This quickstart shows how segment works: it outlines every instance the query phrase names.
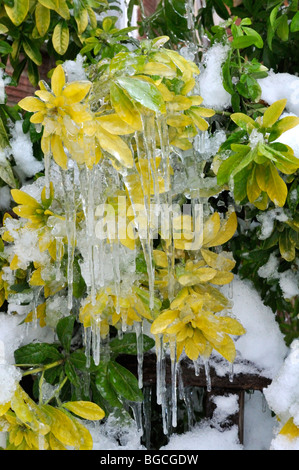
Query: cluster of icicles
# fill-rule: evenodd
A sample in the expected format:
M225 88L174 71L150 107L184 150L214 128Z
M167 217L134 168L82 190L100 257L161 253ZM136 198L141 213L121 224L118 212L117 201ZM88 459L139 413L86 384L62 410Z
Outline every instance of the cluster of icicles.
M78 185L76 178L76 171L79 176L79 190L85 221L86 252L82 254L84 259L88 261L89 279L87 286L92 305L96 304L97 289L106 287L105 272L105 264L107 249L107 244L110 251L113 274L113 290L117 300L121 297L122 275L120 267L120 240L99 240L96 235L96 210L99 204L105 204L107 196L107 187L110 183L110 177L128 192L133 213L142 193L147 220L146 227L135 227L139 231L141 247L147 268L150 309L154 308L154 295L155 273L153 261L152 205L154 204L155 210L165 204L169 207L172 201L173 193L171 186L170 163L171 149L169 145L168 130L165 116L153 115L142 116L142 131L135 134L128 143L138 162L144 158L147 162L146 169L142 172L135 166L129 169L122 167L115 171L111 165L107 175L107 168L103 171L102 162L90 169L85 166L77 166L69 156L69 165L67 170L60 170L64 199L64 207L66 218L67 256L68 311L74 310L73 287L73 267L75 258L76 236L76 216ZM166 367L167 351L161 335L156 341L156 399L162 410L163 430L167 435L171 427L177 427L177 410L178 394L187 400L182 382L178 377L181 375L179 362L177 362L175 341L169 344L171 367L171 386L166 386ZM101 320L95 320L91 326L84 328L84 342L88 367L91 356L97 366L101 359ZM168 287L168 297L170 301L174 298L174 246L172 236L172 220L169 216L169 226L170 242L167 249L169 286ZM143 389L143 327L141 322L135 322L133 327L136 333L138 374L138 386ZM62 249L63 239L60 235L56 238L57 256L57 280L60 275L60 253ZM47 187L51 179L49 156L45 156L45 178ZM187 5L188 23L193 28L193 5L190 0ZM204 364L208 391L211 386L209 364L206 360ZM137 425L141 423L141 405L135 404L134 409ZM118 331L120 336L129 329L123 318L122 328ZM198 197L191 199L191 208L200 202ZM194 362L195 374L199 375L199 363ZM198 2L198 8L205 8L205 2ZM120 303L116 302L116 313L120 313ZM157 157L160 159L159 171L157 167ZM163 183L163 191L160 187L161 179ZM139 190L136 194L136 181ZM145 233L140 234L141 228Z

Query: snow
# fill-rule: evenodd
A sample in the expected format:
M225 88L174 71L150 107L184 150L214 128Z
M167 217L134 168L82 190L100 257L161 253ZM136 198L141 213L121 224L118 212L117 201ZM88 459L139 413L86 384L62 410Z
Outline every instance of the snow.
M6 364L0 364L0 406L5 404L9 402L14 394L16 390L18 384L21 379L22 375L20 370L12 365Z
M259 294L254 288L251 282L247 280L242 280L236 275L232 283L233 295L233 302L232 313L242 324L246 330L246 334L239 337L236 341L236 349L240 356L241 360L246 360L252 362L261 372L266 377L273 378L283 363L288 351L284 339L274 315L271 309L263 304Z
M262 93L260 98L270 105L276 101L282 99L287 99L286 111L290 113L294 113L295 115L299 115L299 77L288 73L275 73L271 70L270 70L267 77L258 80L258 82L261 87Z
M86 73L84 67L84 57L80 54L78 54L75 60L68 60L63 63L63 67L67 77L67 81L70 82L78 80L87 80Z
M227 57L230 47L229 45L224 45L216 43L204 54L203 63L204 65L198 78L199 92L203 99L203 106L219 110L223 110L229 107L231 103L231 95L224 89L222 81L222 75L221 68Z
M22 181L27 177L32 177L44 169L44 164L36 159L33 154L33 147L30 138L29 134L24 134L22 127L23 122L24 121L20 120L15 122L15 123L11 130L11 138L10 140L11 152L14 158L16 165L15 170L19 175Z

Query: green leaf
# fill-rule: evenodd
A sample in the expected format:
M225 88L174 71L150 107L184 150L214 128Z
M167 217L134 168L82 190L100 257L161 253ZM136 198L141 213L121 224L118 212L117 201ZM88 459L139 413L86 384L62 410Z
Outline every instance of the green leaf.
M285 230L280 234L279 239L279 248L282 258L289 262L293 261L296 253L295 246L289 238L287 229Z
M67 352L70 350L71 341L73 333L74 326L75 320L75 315L70 315L65 317L64 317L58 321L56 328L57 336L63 347Z
M254 45L256 45L257 40L256 36L252 35L247 35L245 36L240 36L233 39L232 43L232 47L236 48L237 49L241 49Z
M234 87L232 81L230 66L231 56L229 53L229 56L227 60L225 62L222 67L222 71L223 85L224 88L228 93L233 94L234 92Z
M244 149L244 153L235 153L233 154L225 160L223 161L218 170L217 175L217 181L218 185L222 185L228 182L231 174L234 169L237 168L242 161L245 155L250 151L249 147L248 149Z
M264 45L262 37L260 36L258 32L251 28L246 26L247 27L242 28L246 35L250 37L252 36L255 38L255 42L253 44L258 48L263 48L263 44Z
M291 32L295 32L299 31L299 11L297 11L292 19L290 26L290 30Z
M275 123L272 127L271 132L268 139L269 142L272 142L278 139L279 136L288 130L299 125L299 117L295 116L286 116Z
M22 43L24 51L26 54L36 65L41 66L42 64L42 56L39 49L35 43L26 38L24 38Z
M87 361L86 356L83 350L75 350L75 351L71 353L69 357L69 361L71 362L74 367L82 371L86 371L87 370L86 363Z
M113 387L116 392L122 397L130 401L141 402L143 401L143 396L142 392L139 388L137 378L127 369L116 362L112 361L109 361L108 366L108 374L109 380Z
M286 14L283 14L277 21L277 27L276 32L278 36L281 40L285 42L288 40L289 36L289 29L288 18Z
M112 353L116 355L123 354L137 355L137 342L135 333L126 333L121 340L117 336L110 341L109 345ZM153 348L155 343L153 339L145 335L144 334L142 339L143 345L143 353Z
M79 386L80 388L80 381L77 373L74 366L73 365L70 361L66 361L65 365L64 366L64 370L67 377L71 383L73 385L78 388Z
M97 390L98 390L103 398L114 407L123 408L123 403L119 399L117 393L110 382L107 372L108 364L103 362L99 364L98 369L96 376L95 382Z
M54 344L44 343L31 343L18 348L14 353L16 364L41 364L45 363L54 362L62 358L62 356L59 352Z
M140 104L145 107L157 113L165 113L166 109L162 94L160 92L154 84L140 79L128 77L124 77L117 80L118 85L124 89L129 95L132 99Z
M0 53L3 57L4 56L11 53L12 52L12 48L10 44L5 41L1 40L0 41Z

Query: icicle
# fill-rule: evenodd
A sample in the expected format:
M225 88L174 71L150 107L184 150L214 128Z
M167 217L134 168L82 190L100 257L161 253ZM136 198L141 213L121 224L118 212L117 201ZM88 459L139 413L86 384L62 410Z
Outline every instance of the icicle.
M210 392L211 390L211 381L210 370L210 366L207 358L204 362L205 373L206 377L206 381L207 391Z
M143 408L144 423L145 441L145 445L147 449L149 449L151 444L151 417L152 413L151 406L152 394L152 390L150 386L146 386L143 391L144 395Z
M38 288L33 290L33 305L32 309L33 313L32 319L32 323L35 329L36 327L37 329L38 324L37 309L38 303L42 289L43 289L42 287L38 287Z
M162 335L156 338L156 354L157 358L156 365L156 388L157 404L161 405L162 411L162 416L163 430L164 434L168 435L168 422L167 397L166 392L167 394L166 383L166 360L163 339Z
M230 363L229 377L229 381L232 383L234 379L234 364L232 363Z
M151 228L151 214L150 193L149 174L144 175L142 171L138 171L135 167L130 174L124 175L124 182L129 194L135 218L138 222L138 215L140 218L140 193L136 195L136 180L140 185L140 190L143 197L144 209L144 214L146 218L146 226L137 226L138 233L144 256L147 267L150 298L150 308L153 309L154 305L154 289L155 273L153 263L153 242ZM142 154L139 143L139 134L135 132L135 139L137 155L139 163L142 159Z
M86 368L89 368L90 366L91 345L91 327L87 327L83 329L83 343L85 348L86 364Z
M55 237L56 245L56 254L55 267L56 277L56 281L60 281L61 277L61 261L63 253L63 237Z
M62 182L65 195L66 228L67 240L68 244L67 251L68 256L67 263L67 270L68 292L68 310L71 311L73 304L73 268L75 248L76 232L76 209L75 200L74 177L74 169L73 167L66 171L61 169Z
M137 358L138 370L137 368L138 384L139 388L142 389L143 385L143 326L141 322L135 322L134 325L136 337L137 349Z
M95 218L94 195L95 171L95 166L91 170L85 166L82 166L79 171L80 187L83 209L85 217L85 225L87 244L87 255L89 267L90 279L90 293L92 305L94 305L96 296L95 275L95 264L94 260L95 250Z
M200 366L198 360L194 360L193 362L194 368L195 376L199 376L200 372Z
M233 289L233 284L231 281L228 285L228 297L231 301L233 298L233 294L234 296Z
M50 152L44 154L44 164L45 182L46 194L46 198L49 199L50 195L50 175L51 157L52 157Z
M171 370L171 407L172 425L173 427L177 427L177 371L176 344L176 340L175 338L171 338L170 344L170 348Z
M110 244L111 258L113 270L114 283L115 297L116 298L115 309L117 314L120 314L120 297L121 279L119 261L119 239L117 238L116 240L112 240Z
M136 423L137 431L142 431L143 427L142 422L142 403L140 402L134 402L130 403L130 406L133 412L134 418Z
M95 365L98 365L100 361L100 355L101 337L100 324L100 320L95 319L93 322L91 330L92 336L92 355Z

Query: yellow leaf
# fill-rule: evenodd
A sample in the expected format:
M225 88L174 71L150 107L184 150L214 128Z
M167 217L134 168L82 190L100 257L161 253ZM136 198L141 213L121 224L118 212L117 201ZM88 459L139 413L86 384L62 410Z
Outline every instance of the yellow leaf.
M67 169L67 156L64 150L64 149L60 136L56 135L52 135L51 138L51 148L54 160L61 168L66 169Z
M14 200L17 204L20 204L32 207L34 209L40 208L40 204L31 196L25 192L17 189L11 189L11 194Z
M157 75L168 78L174 78L176 75L176 70L175 70L167 65L162 63L156 62L150 62L146 63L143 69L143 73L147 75Z
M182 95L176 95L168 105L168 110L171 112L181 111L189 109L192 104L191 100L187 97Z
M130 134L135 132L135 129L133 128L116 114L109 114L111 115L102 116L98 117L97 120L104 129L111 134L116 135L125 135Z
M50 417L51 423L51 431L57 440L61 442L65 446L70 446L75 448L79 448L80 444L80 440L78 435L77 428L75 424L69 416L61 410L46 404L41 406L46 414Z
M266 110L263 117L263 122L262 126L263 128L267 128L272 127L274 123L278 120L282 113L286 105L287 101L287 99L282 99L275 102L268 108Z
M229 283L233 280L234 276L233 273L227 272L217 272L217 273L213 278L211 282L214 284L219 285L224 285Z
M53 31L52 38L52 40L53 46L56 52L60 55L64 55L66 52L68 48L69 44L69 29L66 23L64 22L58 22Z
M100 420L104 418L105 414L105 412L96 404L92 402L88 401L70 401L72 402L67 402L62 404L62 406L78 416L79 416L84 419L91 420Z
M11 262L10 263L10 269L13 271L17 269L18 269L19 265L19 259L17 255L15 254Z
M167 118L167 124L174 127L184 127L189 125L192 124L192 119L184 114L170 114Z
M179 292L175 298L172 302L170 306L171 309L173 310L177 309L181 306L182 306L186 298L188 297L189 293L188 288L186 287L179 291Z
M199 353L199 349L198 345L194 342L193 338L187 338L185 342L185 352L188 357L192 360L196 360L198 357Z
M29 0L14 0L13 5L12 7L11 7L4 3L4 6L7 14L10 19L15 26L19 26L24 20L26 17L29 10Z
M208 268L200 268L197 270L193 272L187 272L186 270L185 274L181 275L178 277L178 281L181 285L186 286L191 286L195 284L205 282L212 281L212 279L216 276L217 272L215 269L207 267Z
M0 405L0 416L2 416L6 414L6 413L10 408L10 402L7 403L2 405Z
M159 314L159 315L154 321L151 327L151 332L152 334L156 334L163 333L166 328L178 317L178 311L176 310L167 310Z
M45 285L45 281L42 279L41 274L41 268L37 268L33 273L30 279L30 285L35 286L41 286Z
M211 242L216 236L220 228L220 216L218 212L214 212L208 219L204 224L203 233L203 245L208 246L209 242Z
M237 217L235 212L232 212L229 216L228 218L221 227L216 236L216 237L211 240L207 243L206 243L204 238L204 246L208 247L212 247L222 245L228 241L234 235L237 228Z
M81 80L83 81L75 81L67 84L64 89L62 93L62 94L67 100L68 104L72 104L77 103L81 101L85 98L89 91L91 87L91 82Z
M267 193L272 202L277 206L282 207L284 206L287 197L288 191L287 187L285 183L278 173L274 165L270 164L270 170L269 179L267 187Z
M131 168L133 165L133 158L132 153L130 149L126 143L118 136L114 136L106 131L101 127L97 132L97 136L100 145L102 149L106 151L113 156L117 160L126 167Z
M41 37L45 36L49 28L50 24L50 10L39 3L37 3L35 10L35 20L37 29Z
M45 106L43 102L37 98L33 97L25 97L25 98L19 101L18 104L21 108L27 111L32 112L42 111L45 110Z
M242 335L246 333L246 331L242 325L239 321L233 318L229 317L220 317L221 331L222 331L229 334L236 335Z
M284 425L280 431L279 435L280 434L285 435L290 441L299 437L299 429L294 423L293 418L290 418Z
M201 253L204 259L209 266L215 269L217 269L221 271L231 271L234 267L236 263L235 260L232 259L228 257L230 255L225 256L225 253L218 254L205 249L201 249Z
M155 264L160 267L164 267L167 268L168 266L168 261L166 253L160 250L153 250L153 256Z

